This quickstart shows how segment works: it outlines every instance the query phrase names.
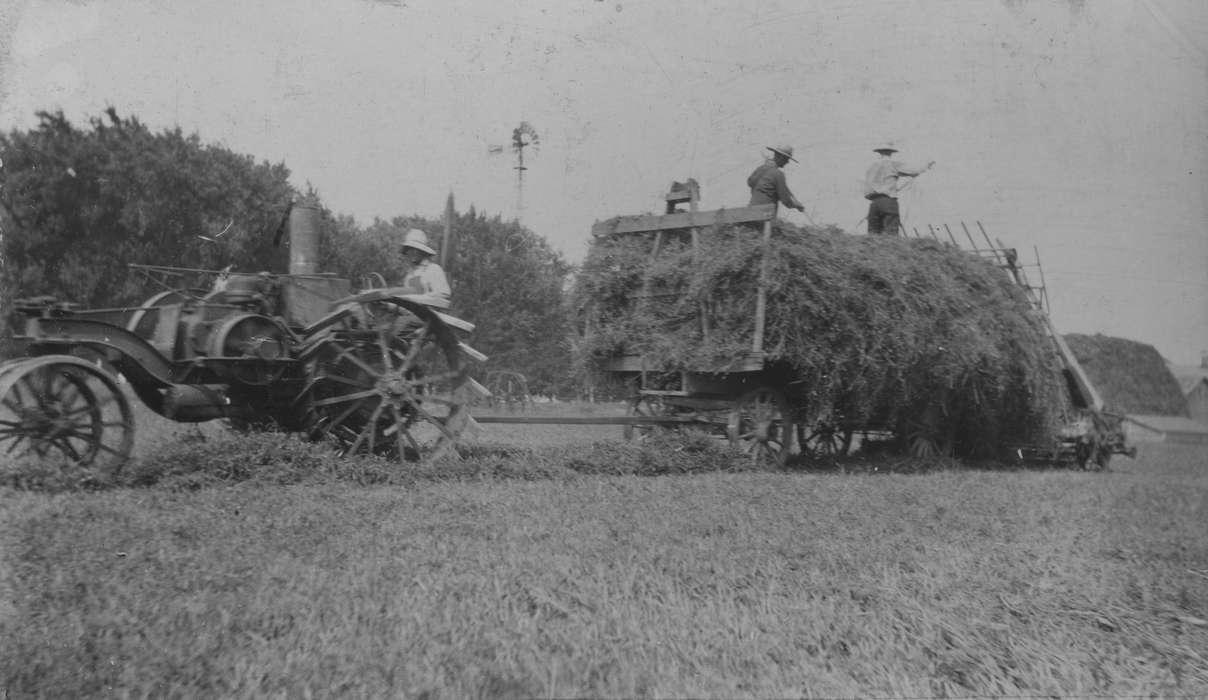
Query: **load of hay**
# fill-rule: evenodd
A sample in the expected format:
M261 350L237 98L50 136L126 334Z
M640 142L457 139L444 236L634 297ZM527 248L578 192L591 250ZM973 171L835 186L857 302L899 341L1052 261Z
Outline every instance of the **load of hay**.
M1187 417L1189 413L1185 397L1177 380L1160 354L1153 346L1131 340L1100 335L1067 334L1063 337L1101 397L1108 410L1123 414L1169 415Z
M783 390L801 419L836 411L845 423L893 430L901 434L924 429L957 454L988 453L1007 445L1049 443L1068 415L1069 405L1056 349L1024 294L999 267L972 254L929 240L845 235L836 229L803 229L780 222L773 233L769 253L764 349L770 374L787 378ZM577 349L577 362L586 370L600 370L609 358L633 353L661 363L658 369L727 372L751 351L763 235L757 227L737 225L702 230L699 250L695 255L687 235L671 236L654 257L649 233L596 238L576 282L575 301L588 317L587 334ZM698 313L702 306L709 308L707 338Z

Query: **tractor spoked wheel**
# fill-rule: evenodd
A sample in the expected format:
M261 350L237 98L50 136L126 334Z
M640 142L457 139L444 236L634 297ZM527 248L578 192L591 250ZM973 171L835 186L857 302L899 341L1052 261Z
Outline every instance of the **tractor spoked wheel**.
M81 466L116 472L129 459L133 444L133 418L129 403L113 379L105 372L89 362L70 356L52 355L11 361L0 364L0 459L35 458L42 460L59 459L64 466Z
M462 390L468 378L457 340L450 328L425 307L407 302L377 301L359 304L349 322L318 345L310 361L311 373L307 394L310 439L336 441L343 454L372 454L413 461L435 460L450 451L469 418Z
M731 411L727 428L730 442L750 457L753 465L784 465L789 454L795 430L787 403L781 393L768 387L761 387L745 394L735 404Z

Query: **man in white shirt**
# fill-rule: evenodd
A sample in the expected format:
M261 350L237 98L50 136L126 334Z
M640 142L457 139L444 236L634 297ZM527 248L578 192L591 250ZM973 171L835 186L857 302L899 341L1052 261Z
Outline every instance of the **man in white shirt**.
M913 178L930 169L936 162L932 161L922 168L911 168L891 157L898 150L889 145L873 150L881 156L866 170L865 185L865 198L870 202L867 218L869 234L898 235L901 224L897 195L901 188L900 178L906 177Z
M401 252L409 265L401 285L410 293L426 295L442 300L447 307L451 294L451 289L444 270L432 259L437 252L429 246L426 233L419 229L410 229L405 235Z

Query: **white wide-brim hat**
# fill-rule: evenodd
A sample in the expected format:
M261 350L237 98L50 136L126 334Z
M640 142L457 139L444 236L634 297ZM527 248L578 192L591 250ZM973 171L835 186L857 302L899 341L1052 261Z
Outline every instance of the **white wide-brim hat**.
M406 232L403 243L403 248L411 247L421 251L429 255L435 255L436 251L429 246L426 233L422 230L413 228Z

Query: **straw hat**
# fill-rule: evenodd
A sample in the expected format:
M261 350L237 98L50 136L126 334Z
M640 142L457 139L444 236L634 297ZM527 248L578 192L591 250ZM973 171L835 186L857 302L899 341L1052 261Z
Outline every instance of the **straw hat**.
M436 251L429 246L426 233L422 230L414 228L406 232L403 243L403 248L411 247L421 251L429 255L435 255Z
M775 153L781 154L795 162L798 162L793 156L793 150L792 146L776 146L767 148Z

